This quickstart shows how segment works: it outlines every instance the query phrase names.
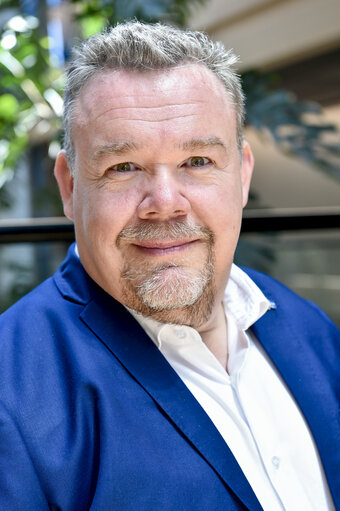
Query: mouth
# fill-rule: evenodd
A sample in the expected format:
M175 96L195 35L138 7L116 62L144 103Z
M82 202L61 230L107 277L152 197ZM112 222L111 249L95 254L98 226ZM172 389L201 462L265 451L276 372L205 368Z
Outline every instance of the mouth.
M150 240L143 242L134 243L133 245L137 250L145 255L150 256L157 256L170 255L184 252L185 251L198 243L200 243L200 239L188 240L180 240L170 240L169 241L163 240Z

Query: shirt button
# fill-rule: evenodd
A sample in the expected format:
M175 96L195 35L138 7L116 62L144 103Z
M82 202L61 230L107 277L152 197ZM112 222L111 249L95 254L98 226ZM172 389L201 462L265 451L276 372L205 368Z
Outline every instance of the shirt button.
M275 469L278 469L280 466L280 458L276 456L273 456L271 460L273 465Z
M183 330L176 330L175 332L176 336L178 339L182 339L186 338L186 334L187 335L185 331Z

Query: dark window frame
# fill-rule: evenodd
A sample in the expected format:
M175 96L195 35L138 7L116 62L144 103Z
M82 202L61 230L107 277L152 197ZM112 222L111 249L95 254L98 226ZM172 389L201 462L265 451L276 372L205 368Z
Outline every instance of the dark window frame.
M321 208L309 209L305 208L291 209L257 209L244 211L241 233L272 232L305 230L328 229L340 229L340 207L336 208ZM22 219L0 220L0 244L51 241L74 241L75 237L73 223L66 218L62 217L49 217L47 218L34 218Z

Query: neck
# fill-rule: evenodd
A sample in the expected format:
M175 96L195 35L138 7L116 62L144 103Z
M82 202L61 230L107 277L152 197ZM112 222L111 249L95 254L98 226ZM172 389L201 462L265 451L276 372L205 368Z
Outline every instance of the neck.
M210 318L209 322L198 329L203 341L216 358L219 361L223 368L227 370L228 354L227 321L222 303L220 302L215 314Z

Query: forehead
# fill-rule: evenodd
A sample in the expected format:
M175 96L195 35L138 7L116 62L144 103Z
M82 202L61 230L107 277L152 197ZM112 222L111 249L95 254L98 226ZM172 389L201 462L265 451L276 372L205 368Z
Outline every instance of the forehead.
M167 119L172 116L183 115L185 110L190 111L198 107L233 110L229 95L220 80L205 66L198 64L187 64L177 67L163 70L141 71L119 70L114 71L108 70L94 75L82 89L77 102L75 120L76 124L86 124L90 121L110 115L119 119L121 115L136 114L147 120Z

